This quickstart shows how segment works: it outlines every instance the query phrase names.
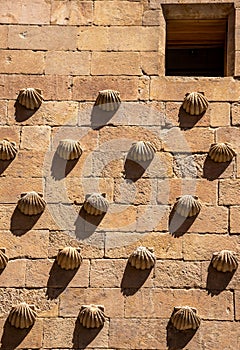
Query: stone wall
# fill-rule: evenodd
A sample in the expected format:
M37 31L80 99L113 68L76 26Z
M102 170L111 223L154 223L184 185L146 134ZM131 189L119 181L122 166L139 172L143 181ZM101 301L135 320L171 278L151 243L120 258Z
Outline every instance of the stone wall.
M210 144L216 141L231 142L234 149L240 152L240 83L236 77L212 78L164 77L165 23L160 3L178 3L178 1L142 0L85 0L19 0L13 1L1 0L0 49L0 136L17 143L18 153L13 162L0 162L0 246L5 248L10 261L0 276L0 328L2 349L153 349L236 350L240 348L240 269L233 275L217 273L210 266L212 253L226 248L240 253L240 173L238 157L229 164L214 164L207 157ZM169 221L176 198L187 193L197 195L202 203L202 210L195 220L188 219L179 230L172 232ZM23 300L38 307L38 318L33 327L25 331L15 330L6 321L10 308ZM197 308L202 321L198 332L177 332L169 321L174 306L189 305ZM155 157L144 173L125 162L131 143L137 140L151 141L157 149ZM80 326L77 318L81 305L91 303L105 305L107 320L102 330L87 330ZM48 205L43 214L36 217L26 217L15 208L20 194L32 190L43 192ZM106 192L111 207L101 221L86 216L81 209L86 194L95 191ZM98 91L104 89L114 89L120 92L122 104L116 114L95 114L93 107ZM202 118L188 116L180 110L185 93L202 90L211 104ZM83 263L77 271L62 271L54 262L58 249L69 245L82 248ZM128 265L127 260L132 251L140 245L154 248L157 260L155 268L150 271L138 271ZM45 101L35 113L28 113L15 105L18 91L26 86L42 89ZM65 138L79 139L84 151L78 162L67 165L59 160L55 153L59 140ZM239 12L240 2L236 0L235 45L235 74L239 72ZM211 0L200 3L222 3ZM192 0L184 1L180 3L196 3Z

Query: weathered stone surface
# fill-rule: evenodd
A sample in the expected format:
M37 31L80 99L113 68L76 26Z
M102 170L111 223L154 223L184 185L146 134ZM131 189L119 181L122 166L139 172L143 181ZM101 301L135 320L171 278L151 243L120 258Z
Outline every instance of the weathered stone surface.
M56 26L10 26L9 31L8 42L9 48L37 50L73 50L77 48L77 39L78 29L77 27L69 26L60 27ZM68 39L71 38L71 40Z
M112 288L93 288L89 289L83 288L67 288L64 293L60 297L60 316L65 317L75 317L78 315L79 311L81 305L95 304L104 305L105 307L105 312L106 316L112 318L119 317L123 317L124 313L124 298L121 293L120 289Z
M17 236L13 234L9 231L5 231L1 230L0 233L0 241L2 246L6 248L6 251L9 258L47 258L48 254L49 234L49 230L31 230L23 235Z
M113 203L110 207L107 214L98 226L100 230L109 231L115 231L113 230L122 231L135 231L136 227L136 223L137 209L135 206L129 205L121 205L115 204Z
M140 62L140 58L139 53L134 52L130 53L126 52L117 52L119 53L111 52L97 52L92 54L91 74L94 75L137 75L141 76Z
M8 30L8 26L1 25L0 28L0 47L4 49L8 48L7 47L7 42Z
M64 271L60 268L54 264L54 260L36 260L27 262L26 269L26 287L31 288L44 288L47 284L49 288L62 288L67 286L72 287L88 287L89 281L89 261L84 259L79 269L73 273ZM67 278L69 275L69 279Z
M206 260L210 261L212 257L212 253L225 249L235 251L237 254L239 250L239 242L240 238L237 236L210 234L201 235L195 234L197 235L185 235L183 238L183 254L184 260Z
M3 176L8 176L16 178L20 178L24 179L28 178L41 178L44 172L44 163L45 153L38 150L32 149L22 150L18 152L16 157L11 163L8 167L4 167L4 162L1 168Z
M232 292L226 291L223 292L219 295L213 298L207 294L207 292L203 290L191 289L187 290L177 289L155 289L154 291L146 288L137 292L133 295L128 297L126 301L126 318L143 318L147 317L156 318L154 317L163 318L169 318L173 310L173 307L177 305L190 305L197 308L200 318L208 320L233 320L234 316L234 312L232 303L233 301L233 296ZM136 305L142 305L140 307Z
M1 180L1 196L0 203L10 203L17 204L18 199L20 198L20 194L32 191L34 191L42 193L42 179L40 178L32 179L31 183L21 181L20 182L18 178L2 177Z
M105 322L103 329L99 332L99 330L93 329L87 329L81 326L76 318L57 318L49 320L44 320L44 335L43 346L46 348L57 348L61 347L68 348L86 348L92 347L97 348L108 347L108 333L109 323Z
M231 206L230 209L230 233L235 234L240 234L240 228L238 222L239 224L240 216L240 207L238 206Z
M152 51L157 52L159 48L159 44L162 42L160 34L162 32L155 29L157 28L135 26L131 27L127 26L115 27L110 26L108 34L109 35L108 50L119 51L142 51L140 52L148 51L152 53Z
M228 272L224 273L216 271L213 267L210 261L206 261L202 262L202 287L207 289L208 291L212 296L220 294L224 290L235 290L236 293L240 288L240 273L239 269L235 270L234 273Z
M151 319L144 320L132 319L123 319L114 319L110 324L109 343L110 347L117 348L123 348L146 349L164 349L166 346L166 337L165 330L167 326L167 320Z
M95 101L99 91L106 89L111 89L119 91L121 96L122 100L132 101L140 99L147 99L149 95L149 80L145 78L114 77L110 76L104 77L97 76L95 77L73 77L73 99L78 100L85 101L83 100L91 101Z
M35 289L13 288L0 288L1 304L0 309L0 313L1 317L5 316L11 310L12 306L16 305L22 302L26 302L29 304L34 304L39 317L57 317L58 313L58 304L59 300L48 300L46 296L47 289Z
M138 205L137 220L137 231L140 232L144 232L148 233L150 231L156 231L160 232L162 231L166 232L168 229L168 219L170 212L169 207L164 205L140 205L139 207Z
M162 205L173 204L176 202L176 198L186 194L197 195L202 204L203 203L207 205L217 205L218 194L218 190L217 183L213 182L203 179L197 179L195 178L191 179L185 178L187 179L178 179L175 178L171 179L158 180L158 186L157 197L158 203ZM206 192L206 188L208 189Z
M6 318L0 318L0 325L1 347L5 349L12 349L18 347L30 349L37 349L42 346L43 336L43 321L39 319L36 320L32 328L31 327L31 332L27 332L24 330L20 330L10 326Z
M25 276L26 264L26 260L22 259L17 259L19 260L15 260L9 261L6 267L3 271L0 276L0 287L22 287L22 289L25 285Z
M90 54L86 52L73 52L65 51L67 52L59 51L49 51L46 55L46 67L45 72L46 74L67 75L90 75Z
M140 57L141 61L141 68L144 74L149 75L153 75L162 74L164 70L164 56L160 54L153 52L145 52L147 53L142 53Z
M101 25L142 25L142 15L143 9L142 4L137 2L119 1L96 1L94 11L94 24ZM108 14L111 13L111 16Z
M174 152L176 155L180 152L184 152L188 153L195 152L208 152L210 146L214 141L214 131L207 128L197 128L189 129L184 131L178 130L180 129L175 127L165 131L162 135L164 146L164 150L167 151Z
M4 193L8 198L8 202L16 203L14 204L0 204L0 211L1 215L0 220L0 230L9 230L18 236L24 234L32 229L37 230L58 230L59 228L58 222L55 218L52 213L47 206L41 216L27 216L21 213L16 208L16 204L18 199L19 194L23 192L29 191L29 185L26 181L27 188L19 187L19 182L16 178L16 182L12 181L16 188L16 194L14 190L13 196L12 198L6 190ZM35 187L35 189L41 192L42 188L40 187ZM4 185L8 183L4 181ZM35 184L34 180L32 184Z
M174 154L174 173L177 177L182 178L190 178L194 179L199 178L205 178L210 181L214 180L218 178L234 178L236 175L236 163L234 158L230 164L226 163L218 164L210 160L206 153L204 154Z
M123 232L119 233L111 232L107 232L106 237L106 250L105 255L109 258L128 258L131 253L139 246L153 247L155 252L156 257L159 259L182 259L182 238L175 239L168 233L153 232L144 234L129 232L125 233Z
M51 231L49 235L49 257L56 257L59 247L63 247L71 245L71 246L75 247L79 247L82 249L81 253L83 257L84 258L88 259L89 258L99 258L103 257L104 253L104 238L103 234L99 234L91 240L89 238L88 243L79 241L72 235L68 233L70 232L56 231Z
M54 0L51 4L51 24L66 25L88 25L92 23L93 17L93 5L92 1L72 1L70 2L66 0L62 1Z
M204 91L205 95L209 101L217 101L221 102L228 101L238 101L239 97L239 82L230 77L226 77L221 79L215 78L205 78L179 77L154 77L151 82L151 88L150 95L151 99L157 100L172 101L183 101L184 97L187 92L198 91Z
M239 303L240 297L240 291L236 291L235 294L235 312L236 320L240 320L240 301Z
M240 191L239 184L240 184L239 180L222 180L220 181L219 194L219 204L222 205L239 205L240 203Z
M157 182L155 179L140 179L136 182L120 178L115 180L114 187L114 195L115 203L134 204L134 205L145 204L156 204Z
M178 288L184 288L189 287L194 288L201 287L201 263L197 262L173 261L169 260L166 261L162 260L157 262L155 268L154 280L153 280L155 288L156 287L172 288L170 287Z
M138 288L140 283L142 288L145 287L149 287L153 286L153 271L149 270L149 275L144 271L136 271L136 269L130 266L127 259L107 259L101 260L97 259L92 261L91 267L90 278L90 287L95 288L104 287L119 288L123 289L134 288Z
M29 125L33 126L37 124L38 125L62 126L65 125L77 125L78 117L78 103L70 101L69 102L65 101L49 101L47 102L43 102L40 108L29 118L25 120L21 121L21 125ZM8 106L8 114L7 123L8 125L17 124L16 117L15 112L16 114L15 106L14 108L15 101L9 101ZM24 111L21 115L24 116Z
M1 19L1 23L30 24L49 24L50 20L50 13L51 5L48 1L34 0L30 4L28 0L22 0L15 3L8 2L2 1L1 5L2 7L2 11L0 19Z
M28 50L23 50L19 52L19 50L0 50L0 73L11 73L34 74L43 74L45 66L44 59L44 52L35 52Z
M49 75L47 80L44 75L20 75L22 74L14 75L4 75L4 74L0 76L0 92L2 98L11 99L16 99L18 94L19 90L26 87L35 87L41 89L43 93L44 100L70 100L70 91L69 87L70 83L68 76L63 76Z
M22 129L21 145L21 149L32 150L32 149L42 151L47 151L50 145L50 138L51 130L49 126L24 126Z

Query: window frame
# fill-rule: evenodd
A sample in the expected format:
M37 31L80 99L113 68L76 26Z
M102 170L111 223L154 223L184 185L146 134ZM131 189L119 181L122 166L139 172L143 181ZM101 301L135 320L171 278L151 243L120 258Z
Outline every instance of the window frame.
M163 16L165 20L165 51L164 55L166 55L166 48L167 26L166 24L168 20L208 20L223 19L227 20L227 32L226 45L224 59L225 59L224 66L224 76L234 76L236 71L235 66L235 10L234 3L233 2L229 3L206 4L204 3L198 4L161 4L162 8ZM165 65L164 69L166 77L171 75L166 75L166 56L165 58Z

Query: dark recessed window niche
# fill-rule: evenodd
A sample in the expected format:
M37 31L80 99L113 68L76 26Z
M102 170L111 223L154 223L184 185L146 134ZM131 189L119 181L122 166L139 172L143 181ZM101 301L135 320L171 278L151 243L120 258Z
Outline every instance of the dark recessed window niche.
M163 5L163 9L166 22L166 40L165 63L165 76L195 76L220 77L233 75L234 69L234 9L233 4L214 4L216 5L202 4L192 5Z

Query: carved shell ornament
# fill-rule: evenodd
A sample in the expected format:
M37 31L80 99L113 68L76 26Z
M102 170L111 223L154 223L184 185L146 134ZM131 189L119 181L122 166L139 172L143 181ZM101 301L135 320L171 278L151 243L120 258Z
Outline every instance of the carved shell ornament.
M8 319L10 324L15 327L21 329L28 328L34 324L37 315L34 309L35 309L34 305L28 305L27 303L23 302L16 306L11 309Z
M86 198L84 204L84 208L87 213L91 215L101 215L106 213L109 207L109 204L106 198L105 199L106 194L105 193L99 194L101 193L93 193L89 195L86 195Z
M80 157L82 153L82 149L79 141L77 141L69 139L65 139L60 141L57 149L57 153L59 156L60 157L66 160L72 160L76 159Z
M0 270L3 270L6 266L8 262L8 258L5 253L5 248L0 248Z
M0 142L0 160L9 160L14 159L17 153L16 143L15 142L11 142L5 139L1 141Z
M237 269L238 265L238 262L234 252L227 250L222 250L222 251L214 253L213 252L212 263L213 267L218 271L225 272L232 272Z
M110 90L101 90L103 91L99 91L99 93L95 103L95 106L98 106L101 110L109 112L110 111L114 111L118 109L120 105L121 101L120 97L120 93L118 91Z
M81 251L80 248L68 247L62 248L64 249L59 250L56 260L58 265L63 269L68 270L73 270L77 268L81 265L82 259L80 252Z
M26 108L32 110L39 108L42 103L43 99L42 93L40 89L28 88L26 88L19 91L19 96L18 94L17 100L19 103L20 104Z
M175 205L175 209L178 214L184 217L191 217L196 215L200 212L201 208L201 204L199 201L197 196L188 195L184 195L178 198L177 197L177 201Z
M130 255L129 260L130 265L136 268L136 269L140 269L143 270L152 268L155 265L156 259L154 255L154 251L153 248L148 248L140 246Z
M154 146L148 141L139 141L134 143L133 143L128 153L128 154L127 158L132 160L135 161L143 162L152 160L154 157L156 150Z
M197 116L201 114L207 110L209 103L205 96L203 92L193 92L191 93L187 93L185 96L182 107L188 114Z
M89 328L97 328L101 327L104 323L105 321L104 306L91 304L92 305L82 305L80 310L79 319L80 322L84 327Z
M18 208L23 214L28 215L36 215L41 213L44 211L46 204L45 200L43 199L43 195L34 191L30 192L24 193L22 193L17 205Z
M236 154L235 150L233 150L233 149L229 143L215 143L211 145L209 151L209 156L214 162L218 162L218 163L222 162L226 162L231 161Z
M171 317L171 321L173 325L176 329L181 331L190 330L190 329L195 330L200 326L201 320L199 316L197 315L197 311L195 308L187 306L182 306L184 307L174 307L174 311L172 316Z

